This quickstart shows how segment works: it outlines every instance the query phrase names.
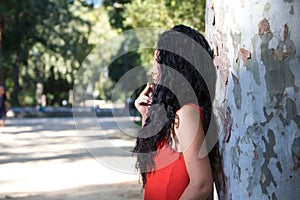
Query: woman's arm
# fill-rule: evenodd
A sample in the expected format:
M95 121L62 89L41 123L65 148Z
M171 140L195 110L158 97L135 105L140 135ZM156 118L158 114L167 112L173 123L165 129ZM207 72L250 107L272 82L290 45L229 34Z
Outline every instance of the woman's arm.
M179 119L177 128L175 128L175 132L178 138L180 147L183 152L185 163L190 180L189 184L182 195L180 199L182 200L189 199L187 200L196 199L207 199L212 191L213 185L213 181L210 163L208 155L200 159L199 154L200 149L204 141L205 136L202 123L200 117L199 111L190 105L184 105L177 113Z

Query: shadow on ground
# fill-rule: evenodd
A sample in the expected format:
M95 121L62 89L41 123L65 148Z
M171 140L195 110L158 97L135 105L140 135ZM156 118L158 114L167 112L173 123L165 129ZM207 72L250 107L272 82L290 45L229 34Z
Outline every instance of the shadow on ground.
M43 118L41 119L11 119L7 120L7 127L0 129L0 199L49 200L56 200L60 199L73 200L86 199L90 200L97 199L106 199L110 200L127 199L142 199L141 192L141 186L138 182L138 175L135 173L124 173L104 165L98 159L101 158L108 163L118 165L135 161L130 152L134 144L134 137L126 135L120 132L111 118L102 119L101 125L102 131L90 125L91 118L82 118L81 120L84 125L78 129L75 124L73 118ZM89 143L94 145L92 149L94 156L84 147ZM125 117L119 120L124 124L129 123ZM107 146L107 141L111 141L112 146ZM133 130L130 124L127 130ZM80 135L77 131L81 131ZM107 134L103 134L106 130Z
M92 200L122 200L126 199L131 200L140 200L143 196L141 188L141 185L137 184L137 182L126 182L124 183L99 185L76 188L70 190L66 190L48 193L45 193L37 195L31 195L24 197L13 197L7 196L3 198L0 198L0 200L14 199L17 200L66 200L64 199L71 200L79 200L83 199Z

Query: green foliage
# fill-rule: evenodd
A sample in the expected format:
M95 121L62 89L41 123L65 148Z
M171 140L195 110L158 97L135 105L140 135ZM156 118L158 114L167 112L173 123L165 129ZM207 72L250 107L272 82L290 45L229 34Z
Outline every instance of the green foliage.
M205 28L205 0L170 0L172 1L164 0L132 0L131 3L126 4L126 11L124 15L126 20L122 23L126 26L130 26L135 28L142 27L160 27L168 29L178 24L184 24L193 27L202 32L204 32ZM144 63L148 63L152 60L153 56L153 51L144 51L142 55L142 59Z
M91 30L91 26L90 22L84 20L74 14L70 9L76 9L87 12L89 8L83 7L78 4L69 5L67 1L35 0L29 0L25 1L11 1L9 5L5 1L0 4L1 9L8 8L3 15L4 19L4 27L1 31L3 37L2 44L3 50L0 55L2 62L0 67L6 69L6 77L1 79L12 79L14 84L12 99L13 105L18 105L18 101L21 100L21 104L26 101L24 99L28 94L35 95L35 86L37 82L41 82L47 86L53 84L47 80L50 68L54 67L55 76L59 78L61 85L56 88L58 98L64 94L68 94L70 87L73 82L75 74L81 63L92 47L88 42L88 37ZM19 93L20 89L23 92Z
M98 7L101 0L28 0L24 1L14 0L0 0L0 84L5 84L7 91L11 93L12 105L36 105L36 83L42 83L44 87L43 93L48 97L48 105L59 105L62 100L68 98L75 81L82 83L83 90L90 84L93 91L98 91L100 99L110 99L114 85L125 73L134 67L146 63L152 63L153 55L153 49L138 50L121 55L121 52L126 52L127 45L138 45L138 36L119 43L119 52L99 52L90 52L98 44L106 41L121 32L132 28L149 27L158 27L169 28L176 24L186 24L204 32L204 22L205 0L174 0L170 1L162 0L103 0L102 5ZM84 77L78 77L78 71L89 53L93 59L88 61L89 67L85 68ZM99 70L99 66L108 66L108 76L104 77ZM133 81L137 77L145 78L147 69L139 71L136 77L130 77ZM127 98L127 94L120 94L121 99ZM128 88L122 88L129 93ZM115 58L119 53L121 57Z
M204 32L205 24L205 7L206 1L204 0L137 0L103 0L103 5L108 11L110 22L113 27L117 29L126 30L129 28L152 27L158 27L169 28L177 24L184 24L193 27L202 32Z
M131 0L103 0L103 5L106 9L108 12L109 20L112 27L120 31L122 31L130 28L131 27L124 26L123 22L125 19L125 18L124 14L126 9L125 5L129 3L130 3Z
M103 2L105 7L109 10L110 16L110 21L113 26L124 31L130 28L155 27L165 28L167 29L172 27L178 24L184 24L192 27L200 31L200 32L204 32L205 28L205 0L142 0L120 1L116 1L104 0ZM152 63L153 57L153 49L145 49L139 51L140 58L142 63Z

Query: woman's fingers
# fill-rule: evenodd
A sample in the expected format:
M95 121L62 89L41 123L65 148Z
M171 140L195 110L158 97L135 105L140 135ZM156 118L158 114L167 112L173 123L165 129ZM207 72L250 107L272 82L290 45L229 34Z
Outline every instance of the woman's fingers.
M153 91L151 84L147 83L146 87L144 89L141 93L141 95L151 96L148 94L152 94L152 89Z
M143 95L142 94L141 99L147 101L152 101L152 97L146 96L147 95Z
M136 99L135 103L137 107L138 106L142 104L150 104L152 101L152 97L149 97L145 95L141 95Z
M136 99L134 104L137 109L141 115L142 114L143 116L147 116L149 112L149 108L151 107L152 99L152 94L153 92L152 87L148 82L147 85L144 89L140 94L138 98Z

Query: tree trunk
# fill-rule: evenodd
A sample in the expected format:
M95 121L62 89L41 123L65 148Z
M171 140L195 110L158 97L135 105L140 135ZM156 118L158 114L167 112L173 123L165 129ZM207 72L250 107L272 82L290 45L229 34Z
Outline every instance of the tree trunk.
M4 26L4 16L1 12L0 15L0 85L4 85L5 79L5 72L4 67L2 63L2 42Z
M225 175L225 187L219 191L220 199L300 199L300 81L300 39L299 35L300 1L287 0L277 1L257 0L253 1L241 0L207 0L206 17L206 36L214 48L215 54L214 63L217 69L217 86L214 107L220 113L217 117L220 131L220 150L223 157L223 167Z
M20 36L19 11L19 7L17 7L17 11L15 14L16 19L15 36L15 50L16 54L15 61L13 69L13 77L14 85L12 99L12 105L14 106L18 106L19 104L19 97L18 99L19 93L19 75L20 59L21 61L20 54L20 50L21 46L20 41Z
M0 84L1 86L5 86L5 82L6 72L5 68L2 66L0 66Z
M14 86L12 98L12 105L14 106L18 106L19 104L19 97L18 99L19 93L19 72L20 58L20 54L17 50L16 54L15 65L14 63L13 74Z

